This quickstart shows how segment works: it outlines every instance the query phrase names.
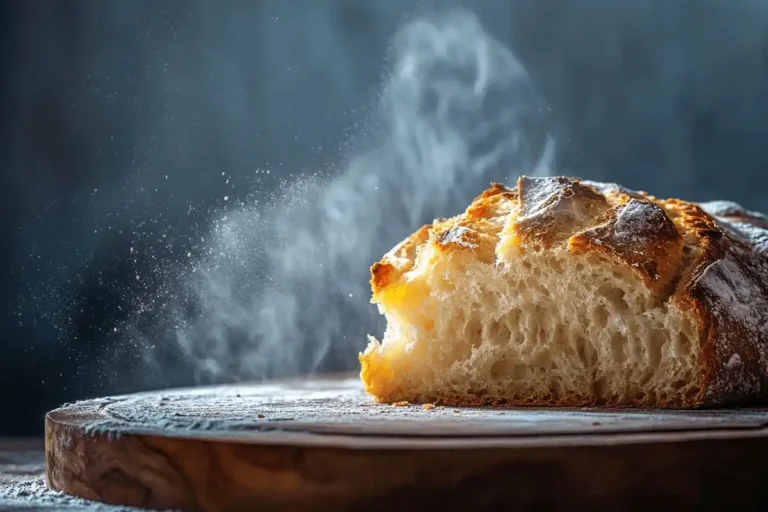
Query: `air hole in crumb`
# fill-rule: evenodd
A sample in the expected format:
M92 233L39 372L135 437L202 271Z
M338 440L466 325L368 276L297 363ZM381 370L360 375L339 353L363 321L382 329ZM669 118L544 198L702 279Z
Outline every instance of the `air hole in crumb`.
M600 329L606 328L608 321L609 313L606 307L602 305L597 305L594 311L595 326Z
M658 329L652 329L649 341L650 345L648 348L647 354L650 366L654 368L658 367L661 360L661 356L662 348L666 342L666 337L665 333Z
M516 364L511 367L509 374L510 378L514 380L522 380L525 376L528 371L528 367L523 364Z
M482 336L483 339L489 340L496 345L501 346L507 345L511 340L511 333L507 323L503 320L497 320L483 325Z
M589 366L589 361L587 355L587 343L583 336L577 335L573 342L575 346L576 351L580 360L585 368Z
M490 369L490 374L493 379L497 379L501 377L507 376L511 376L514 372L514 368L506 359L502 359L493 363Z
M605 399L608 394L608 386L607 382L605 378L601 376L592 383L592 391L594 396L599 399Z
M463 330L463 335L465 339L471 339L472 341L471 348L474 349L478 348L482 343L483 339L482 336L483 326L479 318L472 318L466 322L465 326Z
M623 362L625 359L624 349L626 342L623 336L619 332L615 332L611 335L610 342L610 346L612 355L615 361L619 362Z
M624 298L625 292L621 289L610 285L607 283L600 286L597 291L599 295L600 295L606 299L607 303L611 305L615 312L620 313L625 313L630 309Z
M520 322L521 310L516 308L510 310L506 315L506 319L505 324L508 326L516 326Z
M646 369L642 374L638 382L640 386L645 387L650 381L653 377L654 373L653 369Z

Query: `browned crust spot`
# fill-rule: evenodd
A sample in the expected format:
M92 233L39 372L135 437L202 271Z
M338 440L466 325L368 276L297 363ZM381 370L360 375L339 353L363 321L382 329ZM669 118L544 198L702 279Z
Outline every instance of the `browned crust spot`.
M375 296L399 278L402 272L392 264L385 261L381 261L373 264L371 268L371 278L370 282Z
M497 183L493 183L490 188L485 191L472 202L468 208L466 214L466 218L475 220L491 218L501 213L507 213L502 205L506 203L512 203L516 206L518 199L518 193L516 189L512 189Z
M684 244L683 239L674 224L658 204L649 201L632 198L626 203L610 209L601 218L602 223L572 236L569 241L569 246L572 251L578 253L594 251L616 259L633 269L643 280L645 284L657 294L663 294L675 280L682 261Z

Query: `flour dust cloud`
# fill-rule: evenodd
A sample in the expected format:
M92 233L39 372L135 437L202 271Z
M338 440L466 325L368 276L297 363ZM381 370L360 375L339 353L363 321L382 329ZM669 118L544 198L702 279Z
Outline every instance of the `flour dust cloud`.
M509 50L486 33L472 13L458 9L438 16L423 17L409 22L395 35L378 103L348 147L349 154L340 156L340 166L285 183L268 202L252 202L220 214L213 222L210 234L201 240L201 258L185 266L162 270L161 275L174 276L164 288L162 312L145 308L144 315L154 316L156 321L133 320L126 329L133 342L144 348L145 362L162 375L170 376L175 372L191 372L198 383L357 368L357 353L364 347L367 333L380 333L383 321L370 302L369 267L389 248L433 217L456 214L492 181L514 180L519 173L546 174L553 157L553 144L548 135L547 111L520 62Z

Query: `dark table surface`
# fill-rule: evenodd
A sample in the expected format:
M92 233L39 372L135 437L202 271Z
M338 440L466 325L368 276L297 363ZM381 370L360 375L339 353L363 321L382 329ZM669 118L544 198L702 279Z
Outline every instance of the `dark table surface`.
M45 459L43 438L37 439L0 439L0 512L13 511L57 511L102 512L135 511L139 509L109 506L89 501L74 498L48 489L45 483Z

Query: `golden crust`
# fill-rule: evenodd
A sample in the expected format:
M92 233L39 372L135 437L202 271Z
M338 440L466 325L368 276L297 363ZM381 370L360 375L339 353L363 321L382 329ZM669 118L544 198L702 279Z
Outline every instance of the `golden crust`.
M436 219L432 225L425 225L392 249L382 260L374 264L371 268L371 285L375 296L381 291L395 282L406 272L410 270L413 266L418 248L428 240L434 228L445 221L442 219Z
M372 266L373 302L412 269L419 252L429 245L439 250L459 252L491 263L502 232L510 232L523 250L545 250L554 243L565 241L572 252L590 252L632 269L660 301L672 301L680 308L692 313L698 324L700 353L699 394L688 402L656 404L667 407L719 405L764 401L768 396L768 218L731 202L694 203L677 199L660 200L644 192L631 191L615 184L600 183L564 177L538 178L520 177L516 189L495 184L475 199L464 214L423 227ZM590 405L589 398L572 396L558 398L557 405ZM541 404L533 396L505 402L511 405ZM364 382L372 379L361 354ZM442 404L470 405L461 400L442 400Z
M593 251L620 260L623 264L632 268L656 295L662 295L675 282L683 260L684 241L674 224L659 205L651 201L632 198L627 202L612 208L604 213L597 226L586 229L570 237L569 245L572 252L582 252Z
M591 221L594 217L607 209L610 205L607 197L591 187L583 185L580 181L564 177L546 178L533 178L524 176L518 179L519 199L519 213L512 227L513 232L520 241L535 246L542 244L545 248L553 243L569 236L580 227Z

